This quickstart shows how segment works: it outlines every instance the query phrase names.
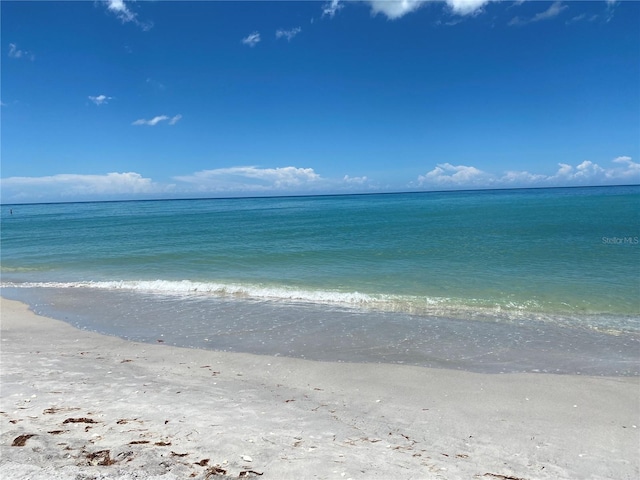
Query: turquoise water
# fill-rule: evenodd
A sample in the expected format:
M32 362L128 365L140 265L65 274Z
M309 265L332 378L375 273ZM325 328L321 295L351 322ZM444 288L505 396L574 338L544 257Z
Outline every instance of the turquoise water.
M2 206L1 257L3 295L23 297L44 310L74 298L58 316L72 315L78 324L100 323L103 330L126 336L105 313L77 313L82 305L110 304L118 297L124 312L148 312L163 304L155 319L136 322L170 325L177 334L203 324L206 337L207 316L223 306L230 322L234 309L251 308L258 324L268 325L276 311L280 318L294 311L317 319L357 317L359 323L376 318L386 325L405 318L407 330L426 319L456 321L475 329L494 324L587 330L613 336L636 336L640 331L640 186L304 197L6 205Z

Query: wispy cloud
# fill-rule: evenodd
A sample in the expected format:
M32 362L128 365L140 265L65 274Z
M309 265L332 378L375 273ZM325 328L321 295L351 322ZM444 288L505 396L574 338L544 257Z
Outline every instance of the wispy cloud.
M101 94L101 95L95 96L88 96L89 99L94 103L99 106L103 104L109 103L107 102L112 99L114 98Z
M605 18L606 22L608 22L613 18L615 10L619 2L619 0L607 0L606 3L606 7Z
M355 192L372 191L375 187L367 177L353 177L346 175L341 178L333 178L323 177L312 168L304 168L292 166L269 168L264 168L256 166L240 166L199 171L189 175L173 177L173 179L182 184L189 186L182 190L200 194L227 194L231 195L244 194L294 194L338 192Z
M60 174L50 176L36 177L12 177L0 180L2 191L3 202L9 202L49 200L71 200L79 198L88 198L122 196L136 196L154 194L170 190L172 186L162 186L154 183L151 179L134 172L114 173L100 175Z
M19 49L15 43L9 43L8 57L17 59L24 58L28 59L32 61L35 60L35 55L28 51Z
M631 157L621 156L612 160L613 166L603 167L591 161L586 160L576 166L563 163L558 164L558 169L553 175L541 174L524 171L508 171L498 175L486 172L472 166L462 165L453 165L449 163L439 164L424 175L420 175L417 180L417 186L425 188L493 188L516 187L566 186L589 185L603 185L621 183L640 183L640 164L633 161Z
M301 188L320 181L321 177L311 168L300 168L291 166L275 168L262 168L254 166L242 166L199 171L191 175L174 177L175 180L196 185L200 190L224 192L233 191L242 192L251 191L256 192L260 191L283 190L295 188Z
M141 125L154 126L162 122L167 121L169 125L175 125L182 117L181 113L176 115L172 117L165 115L160 115L152 118L148 120L144 119L138 119L131 124L137 126Z
M343 8L344 5L340 3L340 0L332 0L322 5L322 16L328 16L333 18L338 11Z
M162 83L156 80L151 78L147 78L146 81L147 85L149 85L152 89L157 91L160 92L166 90L166 86Z
M550 19L555 18L568 8L567 4L563 6L561 1L556 1L545 10L539 13L528 19L524 19L518 16L514 17L508 24L510 26L518 26Z
M124 0L105 0L106 7L108 11L116 15L120 19L122 23L127 23L131 22L143 29L145 31L149 30L154 25L149 21L144 22L139 20L136 13L135 13L126 5Z
M250 34L246 37L242 39L242 43L251 47L255 47L254 46L261 41L260 34L260 33L256 31Z
M586 13L582 13L573 17L567 21L566 22L567 25L580 22L592 22L598 19L598 15L597 14L587 15Z
M286 38L288 42L289 41L290 41L297 35L302 31L301 27L298 27L287 30L280 29L276 31L276 38Z

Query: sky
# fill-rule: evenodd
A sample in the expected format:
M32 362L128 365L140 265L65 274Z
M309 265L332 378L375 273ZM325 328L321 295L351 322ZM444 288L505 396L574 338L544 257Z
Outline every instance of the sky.
M319 1L97 1L1 1L0 202L15 203L99 200L329 194L593 185L640 184L640 1L491 1L487 0Z

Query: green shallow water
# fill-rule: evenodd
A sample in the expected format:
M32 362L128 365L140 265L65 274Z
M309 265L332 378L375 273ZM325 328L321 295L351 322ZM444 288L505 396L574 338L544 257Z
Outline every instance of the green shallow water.
M180 294L205 293L221 295L344 304L411 313L465 315L472 310L485 314L594 315L632 318L640 314L640 226L640 187L615 187L276 198L221 199L18 205L2 207L2 275L4 285L60 285L139 290Z

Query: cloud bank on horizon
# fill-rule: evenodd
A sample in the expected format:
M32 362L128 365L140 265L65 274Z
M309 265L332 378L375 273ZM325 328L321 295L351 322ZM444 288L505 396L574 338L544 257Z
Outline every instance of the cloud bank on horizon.
M41 177L11 177L0 180L3 204L87 200L96 195L111 199L164 198L188 198L275 195L289 195L335 193L365 193L394 191L364 176L332 178L321 175L312 168L304 168L292 166L272 168L253 166L243 166L204 170L184 175L175 176L172 183L161 183L135 172L109 173L102 175L61 174ZM472 166L446 163L438 164L425 174L407 182L401 190L412 191L433 191L446 190L596 186L640 184L640 163L634 162L628 155L612 159L610 166L605 166L586 160L575 166L561 162L556 173L548 175L523 171L506 171L498 174L484 171Z

